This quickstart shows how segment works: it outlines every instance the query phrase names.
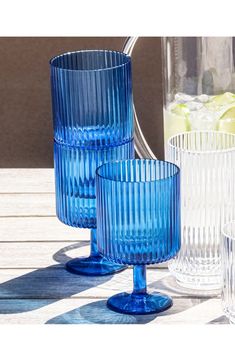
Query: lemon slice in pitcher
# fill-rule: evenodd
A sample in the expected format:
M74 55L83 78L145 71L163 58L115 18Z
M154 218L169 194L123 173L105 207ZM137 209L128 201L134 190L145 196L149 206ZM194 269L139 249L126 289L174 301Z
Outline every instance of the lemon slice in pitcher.
M170 138L172 136L179 133L180 133L191 130L190 129L189 115L190 111L185 104L173 104L175 105L171 106L169 110L164 110L164 130L165 138L166 140Z
M213 110L217 110L217 109L227 105L229 106L230 104L234 103L235 106L235 94L228 92L222 94L214 96L206 103L205 102L205 106L209 109Z
M225 93L218 95L214 96L212 100L216 105L220 106L227 105L231 103L235 102L235 95L233 93L229 92L225 92Z
M185 117L189 114L189 110L187 106L185 104L181 103L180 104L176 104L172 105L170 111L171 109L171 112L180 116L185 116Z
M221 117L219 120L218 127L218 129L219 131L223 131L233 133L235 134L235 106L226 111Z

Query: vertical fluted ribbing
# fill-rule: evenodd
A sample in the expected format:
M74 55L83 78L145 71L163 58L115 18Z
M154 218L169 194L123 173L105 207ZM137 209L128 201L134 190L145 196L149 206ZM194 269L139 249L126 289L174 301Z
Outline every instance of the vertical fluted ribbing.
M131 62L130 57L123 53L106 50L86 50L63 54L52 59L50 63L52 104L54 128L54 155L56 190L56 208L58 217L62 222L75 227L96 228L95 174L96 168L104 162L122 159L134 158L133 133L132 85L131 74Z
M177 280L186 286L194 288L218 288L220 284L221 261L220 248L220 238L221 226L226 222L234 218L235 212L235 135L212 131L197 131L177 135L171 138L168 142L168 160L178 165L181 171L181 217L182 221L181 238L181 250L175 259L170 262L169 267L170 270Z
M123 145L112 147L92 149L87 149L79 147L71 147L54 142L54 158L55 172L56 194L56 209L58 218L64 223L74 227L92 228L96 228L96 204L95 181L95 172L97 167L106 162L125 159L134 158L134 147L133 140Z
M63 54L52 59L50 63L51 67L51 73L52 105L54 125L54 137L57 142L73 146L94 147L124 144L133 138L133 120L132 97L131 64L130 57L123 53L106 50L91 50Z
M180 181L178 168L173 164L161 161L140 159L106 164L101 167L97 170L96 182L97 186L97 230L98 248L101 253L113 261L126 264L147 264L165 261L173 256L178 252L180 245Z
M230 222L223 227L222 232L221 248L222 268L222 301L224 312L228 316L232 323L235 323L235 220Z

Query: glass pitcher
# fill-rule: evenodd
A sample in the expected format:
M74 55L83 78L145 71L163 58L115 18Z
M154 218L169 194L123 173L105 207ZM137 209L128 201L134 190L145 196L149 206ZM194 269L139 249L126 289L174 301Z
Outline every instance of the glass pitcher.
M185 287L206 290L217 290L220 286L220 269L221 265L220 242L220 231L222 224L234 218L235 203L234 172L234 140L235 128L235 39L231 37L164 37L162 41L163 91L163 113L165 158L177 164L181 170L181 250L178 255L169 265L170 270L180 284ZM144 135L138 118L135 111L135 146L139 157L156 157ZM130 38L127 42L124 50L130 55L138 38ZM151 131L157 135L159 129L153 121ZM167 154L167 144L170 137L169 150Z
M163 86L163 97L164 147L166 152L167 140L172 136L186 131L197 130L214 130L226 132L235 133L235 38L231 37L163 37L162 42ZM155 157L154 153L150 147L143 133L136 113L134 111L135 119L135 145L137 153L141 157ZM124 52L131 54L138 39L133 37L128 39L124 47Z

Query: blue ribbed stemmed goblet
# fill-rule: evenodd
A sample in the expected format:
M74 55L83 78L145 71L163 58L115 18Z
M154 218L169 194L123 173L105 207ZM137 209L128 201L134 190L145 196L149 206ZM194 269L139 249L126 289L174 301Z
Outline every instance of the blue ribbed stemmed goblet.
M73 259L66 264L66 268L70 271L78 274L95 275L106 275L122 270L124 266L110 262L98 253L96 234L96 208L95 175L96 168L106 162L116 160L134 158L133 139L132 85L131 78L131 66L130 57L121 52L102 50L90 50L63 54L52 59L50 63L51 71L52 100L54 132L54 153L56 196L56 209L58 218L64 223L71 226L91 229L91 253L89 257Z
M132 293L120 293L109 298L107 303L108 307L115 311L130 314L144 314L157 313L169 308L172 304L171 298L160 293L148 294L146 290L146 265L165 261L176 255L180 248L180 175L178 166L168 162L150 159L138 159L105 163L96 170L97 194L97 224L98 246L99 252L111 261L122 264L134 266L134 289Z

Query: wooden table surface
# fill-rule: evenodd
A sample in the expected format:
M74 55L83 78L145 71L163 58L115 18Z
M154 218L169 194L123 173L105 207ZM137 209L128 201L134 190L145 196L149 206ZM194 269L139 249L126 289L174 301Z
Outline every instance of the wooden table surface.
M132 290L132 268L112 276L92 278L70 274L65 270L64 265L68 260L77 256L89 254L89 230L78 229L66 226L56 218L55 211L54 176L53 169L0 169L0 324L130 324L145 324L149 323L164 324L202 324L229 323L222 312L220 295L212 293L206 294L186 290L179 287L164 265L160 267L148 267L147 278L149 292L162 291L173 297L173 307L159 315L141 316L133 316L118 314L106 308L106 299L115 293Z

